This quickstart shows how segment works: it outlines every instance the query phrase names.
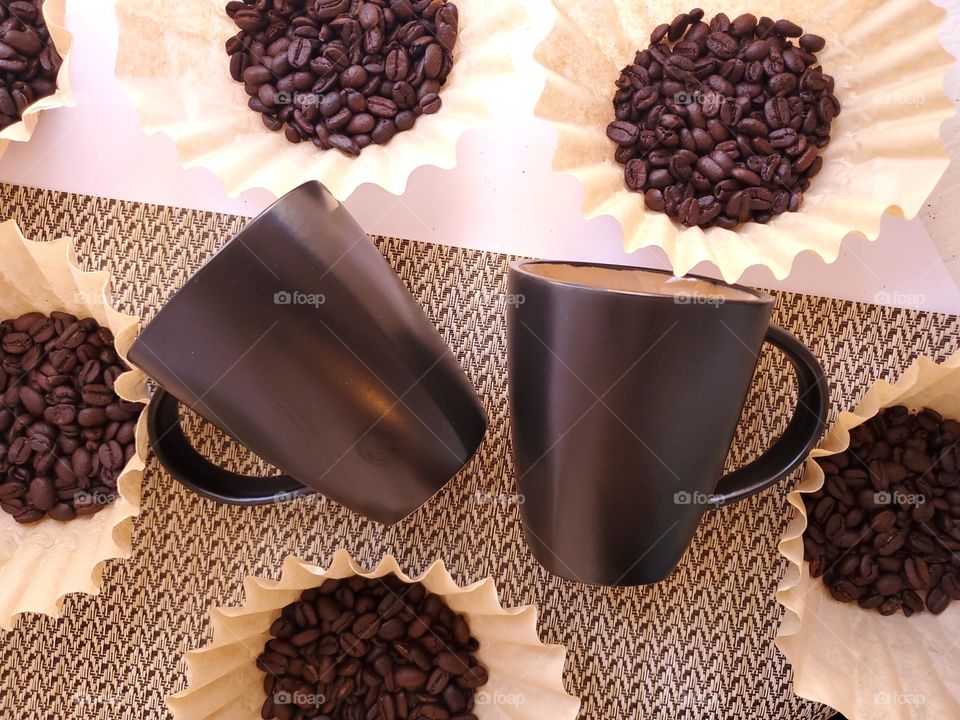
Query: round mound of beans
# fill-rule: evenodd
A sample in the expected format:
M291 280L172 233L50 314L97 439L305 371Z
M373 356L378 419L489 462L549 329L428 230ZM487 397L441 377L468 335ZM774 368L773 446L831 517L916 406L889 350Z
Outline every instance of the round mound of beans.
M625 166L626 187L642 194L649 210L664 212L685 226L734 228L746 221L766 223L779 213L798 210L811 180L824 165L820 151L829 143L831 124L842 108L834 93L834 79L822 71L815 54L824 48L825 40L789 21L744 14L732 20L721 12L706 23L703 10L697 8L653 29L650 47L640 51L618 78L613 102L616 118L607 128L607 137L616 145L615 160Z
M57 76L62 60L51 39L42 14L42 0L12 0L0 4L0 130L21 120L25 109L34 102L55 92Z
M475 691L489 681L486 668L474 657L479 645L463 615L455 613L438 595L430 593L422 583L406 584L393 575L372 579L355 576L340 580L327 580L320 587L304 591L299 600L287 605L270 628L270 638L256 664L265 673L264 688L266 696L260 715L267 720L478 720L474 713Z
M244 84L250 109L260 114L267 129L283 132L289 142L310 141L324 150L333 148L354 157L370 144L387 144L397 133L411 129L421 115L438 113L442 104L440 92L452 68L459 21L457 6L445 0L232 0L225 10L241 31L225 43L233 79Z
M33 523L48 517L61 521L96 513L117 498L117 481L124 466L135 454L136 424L143 405L120 399L113 388L117 378L129 369L115 351L113 333L91 318L79 319L71 314L56 312L46 315L36 312L0 322L0 507L19 523Z
M888 408L850 432L850 447L842 453L817 459L826 479L821 490L803 496L809 522L802 541L812 577L822 577L829 592L839 602L857 602L861 607L889 615L900 612L908 616L925 610L936 615L944 611L950 602L960 598L960 423L929 409L914 414L900 406Z

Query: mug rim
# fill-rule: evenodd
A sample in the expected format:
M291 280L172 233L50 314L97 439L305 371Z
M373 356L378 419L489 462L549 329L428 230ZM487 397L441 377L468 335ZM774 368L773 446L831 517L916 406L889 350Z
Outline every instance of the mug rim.
M325 193L339 205L339 201L334 198L322 183L316 180L308 180L280 197L273 200L268 206L255 216L249 219L242 229L227 241L192 273L179 288L177 288L158 310L154 316L146 323L138 335L137 340L155 323L163 316L169 313L172 307L177 304L177 300L188 294L190 290L202 280L202 276L213 266L223 261L223 257L238 245L242 245L256 257L255 253L243 243L243 237L252 232L266 219L274 215L293 198L307 192L309 187L318 186L321 193Z
M740 284L729 283L709 277L695 274L677 276L670 270L606 263L572 260L556 260L528 258L511 261L509 268L510 272L549 286L561 286L585 292L674 300L678 295L649 291L604 287L571 280L563 280L544 276L530 271L527 266L536 265L569 266L650 273L678 278L686 278L699 280L717 287L734 289L751 297L739 298L724 298L724 303L747 304L754 305L775 303L775 298L765 291Z

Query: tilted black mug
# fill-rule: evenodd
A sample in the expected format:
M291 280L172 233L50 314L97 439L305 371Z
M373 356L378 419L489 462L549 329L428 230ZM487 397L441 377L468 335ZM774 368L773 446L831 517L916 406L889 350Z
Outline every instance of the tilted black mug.
M518 261L510 267L509 294L517 300L508 310L509 381L513 444L522 515L529 544L536 558L555 575L591 584L625 586L654 583L666 577L682 557L705 511L746 498L785 477L801 462L823 432L830 396L821 366L808 349L787 331L770 324L774 298L759 291L696 277L676 278L658 271L574 263ZM764 340L782 350L795 369L800 400L786 430L760 457L729 475L721 476Z
M486 430L486 419L475 390L432 323L349 213L316 181L289 192L232 239L167 302L134 342L128 357L161 385L148 415L152 449L174 477L201 494L226 503L255 504L317 491L372 519L389 525L408 515L444 485L475 452ZM191 446L181 427L178 399L283 472L279 477L251 477L229 472L209 462Z

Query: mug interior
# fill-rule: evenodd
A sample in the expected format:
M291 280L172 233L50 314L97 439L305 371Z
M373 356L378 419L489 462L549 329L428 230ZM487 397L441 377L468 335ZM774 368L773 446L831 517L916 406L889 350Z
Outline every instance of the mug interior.
M538 261L527 261L515 266L517 270L550 281L585 288L634 294L670 297L694 297L715 298L727 301L764 302L769 299L766 294L741 286L736 286L696 276L677 277L665 271L620 266Z

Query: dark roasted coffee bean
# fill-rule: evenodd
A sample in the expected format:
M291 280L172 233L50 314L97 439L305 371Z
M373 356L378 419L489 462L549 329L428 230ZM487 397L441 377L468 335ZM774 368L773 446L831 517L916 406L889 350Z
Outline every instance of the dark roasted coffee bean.
M105 407L115 400L116 396L111 389L104 385L100 384L88 384L83 387L81 391L81 397L85 403L95 407Z
M487 683L488 679L488 672L482 665L473 665L468 671L458 678L458 682L463 688L474 689L481 687Z
M398 687L408 690L417 690L423 688L428 679L427 674L418 668L411 665L404 665L397 668L394 673L394 677Z
M441 102L439 95L434 93L423 96L419 102L419 109L426 115L434 114L440 110Z
M801 47L808 52L812 53L816 53L822 50L825 46L825 39L819 36L812 34L805 34L799 38L798 42Z
M29 503L38 510L49 511L56 503L56 495L53 482L49 478L41 477L36 477L31 482L26 497Z
M64 502L59 502L47 511L47 515L52 519L64 522L74 519L76 516L76 512L71 504Z
M774 33L783 37L800 37L803 33L802 28L789 20L782 19L776 21L773 26L773 31Z
M928 611L935 615L942 613L949 604L950 599L943 590L938 587L929 591L926 598L925 604Z
M16 522L22 524L29 524L37 522L44 518L45 512L39 509L27 506L13 513L13 517Z

